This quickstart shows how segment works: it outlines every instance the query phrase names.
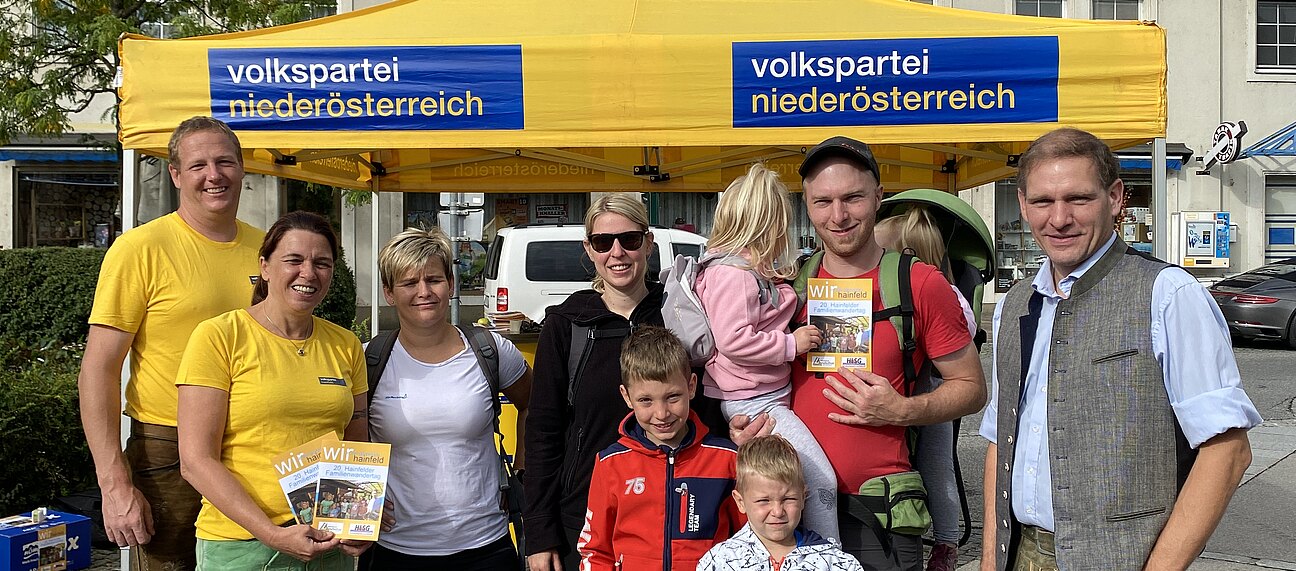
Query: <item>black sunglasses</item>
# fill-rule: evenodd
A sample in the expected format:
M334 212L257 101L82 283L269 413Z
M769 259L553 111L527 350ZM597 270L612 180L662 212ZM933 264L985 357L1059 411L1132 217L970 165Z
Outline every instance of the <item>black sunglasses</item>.
M605 253L612 249L615 241L619 241L623 249L627 251L637 251L643 244L646 233L646 231L636 230L613 234L602 233L598 234L592 234L588 236L588 241L593 249L599 253Z

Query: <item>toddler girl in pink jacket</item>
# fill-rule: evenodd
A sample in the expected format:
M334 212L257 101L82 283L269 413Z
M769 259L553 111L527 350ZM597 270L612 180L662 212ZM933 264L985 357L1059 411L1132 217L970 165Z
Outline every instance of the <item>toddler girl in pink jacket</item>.
M839 538L836 509L836 477L826 456L804 423L791 410L790 361L821 343L822 336L816 327L807 325L789 333L788 326L797 307L797 296L785 280L794 276L797 270L786 261L791 210L787 188L773 171L758 163L732 182L720 198L704 259L729 258L722 263L706 263L693 287L706 314L715 343L715 353L706 364L703 385L704 394L721 400L725 418L767 412L776 422L775 432L791 442L800 455L808 484L804 520L806 526L826 537Z

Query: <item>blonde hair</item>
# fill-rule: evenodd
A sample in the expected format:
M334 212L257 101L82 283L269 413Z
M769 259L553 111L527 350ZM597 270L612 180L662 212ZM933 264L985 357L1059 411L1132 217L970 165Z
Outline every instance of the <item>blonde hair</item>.
M207 116L195 116L181 122L173 132L168 144L168 161L174 165L176 169L182 168L179 147L183 140L194 133L203 132L213 132L223 135L232 146L239 164L243 165L242 147L238 138L227 124L217 119Z
M777 435L755 437L738 448L736 470L736 486L740 494L744 490L748 479L758 476L799 489L805 488L805 481L801 464L795 449L786 439Z
M682 374L686 380L691 373L688 354L679 339L668 329L657 326L642 326L636 328L622 344L620 359L622 385L627 386L634 382L643 381L655 381L664 382L670 379L673 374Z
M640 199L633 193L613 193L604 195L591 204L587 211L584 219L585 231L587 237L592 234L595 222L600 215L607 213L619 214L638 226L647 233L650 227L648 212ZM596 274L591 283L591 287L602 294L605 286L603 278ZM646 273L647 264L643 265ZM650 256L651 252L646 253Z
M736 178L725 190L716 209L712 231L707 245L708 249L736 255L745 248L752 269L767 279L781 278L788 279L795 275L797 269L787 261L788 240L787 233L792 214L786 185L779 180L778 174L761 163L754 163L747 173Z
M389 291L393 289L395 281L410 272L422 268L434 257L439 258L447 280L453 280L451 265L454 256L450 240L442 230L436 227L427 230L411 227L392 237L380 252L378 262L381 282L384 288Z
M900 251L910 248L919 259L940 269L948 281L953 283L953 275L946 257L946 248L944 238L933 216L927 207L922 205L913 205L905 213L883 219L875 225L875 234L888 233L894 235L895 243L882 245Z

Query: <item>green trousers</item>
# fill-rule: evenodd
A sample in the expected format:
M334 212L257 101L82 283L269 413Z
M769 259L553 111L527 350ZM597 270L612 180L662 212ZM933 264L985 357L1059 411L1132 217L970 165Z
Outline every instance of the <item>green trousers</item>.
M256 540L230 541L218 541L198 539L196 549L197 571L257 570L268 571L355 571L356 560L337 549L326 552L306 563L267 546Z

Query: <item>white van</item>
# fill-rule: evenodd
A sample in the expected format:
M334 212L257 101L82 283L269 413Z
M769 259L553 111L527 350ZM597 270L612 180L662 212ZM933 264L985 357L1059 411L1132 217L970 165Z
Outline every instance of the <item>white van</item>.
M548 306L559 304L576 291L589 288L595 273L593 263L586 255L582 243L585 237L584 225L577 223L523 225L499 230L488 251L484 276L485 280L484 305L487 313L520 312L534 322L541 322ZM656 281L661 268L671 265L676 254L699 257L706 241L705 237L687 231L653 226L654 251L649 259L648 277Z

